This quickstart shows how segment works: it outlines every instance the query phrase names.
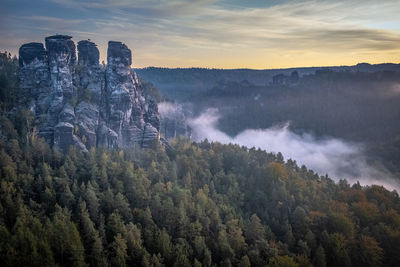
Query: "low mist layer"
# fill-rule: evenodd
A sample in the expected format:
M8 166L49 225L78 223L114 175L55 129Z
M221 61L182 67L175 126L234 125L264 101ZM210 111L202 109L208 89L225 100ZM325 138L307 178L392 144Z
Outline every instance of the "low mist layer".
M175 118L183 115L183 108L181 104L175 103L166 102L162 102L158 104L158 111L160 115L164 118L174 119Z
M322 175L327 174L336 180L343 179L347 179L351 184L359 181L361 185L378 184L382 185L392 190L395 189L399 191L400 186L391 176L387 171L379 169L369 166L363 153L362 145L333 138L317 138L311 134L296 134L291 131L288 123L265 129L248 129L241 132L233 138L218 129L217 124L219 119L219 115L217 109L208 109L196 118L190 119L189 124L193 131L193 136L194 140L199 141L206 139L223 143L232 143L242 145L250 148L253 147L264 149L269 152L281 152L286 159L290 158L296 161L300 166L304 165Z

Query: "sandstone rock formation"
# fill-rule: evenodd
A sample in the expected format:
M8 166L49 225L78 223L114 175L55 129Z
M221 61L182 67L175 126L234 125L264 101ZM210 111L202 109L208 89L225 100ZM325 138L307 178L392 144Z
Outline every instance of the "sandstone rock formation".
M75 45L70 36L62 35L55 35L45 38L46 48L40 43L30 43L22 45L19 51L19 60L20 68L19 72L20 86L23 93L20 99L20 106L28 108L35 114L35 126L40 136L44 138L49 144L57 146L63 151L67 151L70 146L75 146L84 151L97 146L103 146L110 149L114 148L140 146L148 147L160 140L160 122L157 105L153 100L144 95L135 73L132 74L131 67L132 59L131 52L126 45L119 42L109 41L107 60L107 68L99 64L99 51L94 43L86 40L78 42L78 60L76 60L76 50Z

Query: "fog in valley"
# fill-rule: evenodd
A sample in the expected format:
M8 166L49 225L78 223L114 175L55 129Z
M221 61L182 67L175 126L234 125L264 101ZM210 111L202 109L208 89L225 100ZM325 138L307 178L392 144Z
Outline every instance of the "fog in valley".
M247 129L232 137L218 129L218 123L220 115L217 109L208 109L199 116L188 120L188 123L192 129L193 139L197 141L207 140L220 142L226 144L231 143L245 146L249 148L253 147L276 153L281 152L286 160L291 159L295 160L299 166L304 165L308 168L314 170L320 175L327 175L337 181L340 179L345 179L352 184L359 181L361 185L367 185L376 184L383 185L390 189L399 191L400 185L383 167L374 167L369 165L363 151L363 144L328 137L320 138L315 137L312 133L297 134L291 131L289 122L271 127L266 129ZM162 106L162 111L167 111L169 115L181 111L182 107L178 105L166 105L165 102Z

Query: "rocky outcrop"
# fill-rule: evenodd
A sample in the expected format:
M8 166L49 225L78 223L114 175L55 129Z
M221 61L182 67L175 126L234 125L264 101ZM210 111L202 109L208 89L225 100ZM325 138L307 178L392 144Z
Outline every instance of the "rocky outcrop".
M135 73L131 71L132 56L130 51L124 43L110 41L107 56L108 64L106 68L99 64L99 52L95 43L86 40L78 42L78 61L76 57L76 50L75 45L70 36L62 35L56 35L45 38L46 48L40 43L31 43L22 45L19 52L20 71L19 76L22 95L20 99L20 105L31 110L35 115L35 125L40 136L45 138L47 142L58 147L63 151L67 151L71 145L85 151L96 146L103 146L110 149L115 148L140 146L148 147L160 140L160 121L156 103L144 95Z
M88 40L83 40L79 42L78 43L78 59L80 64L86 66L98 66L99 64L99 57L100 55L96 44Z
M29 43L21 46L19 50L19 76L20 94L18 98L19 106L26 107L35 113L35 124L42 137L44 137L48 142L52 142L52 137L49 131L47 114L51 101L51 87L50 72L48 62L48 54L42 43Z
M85 146L76 134L76 129L75 100L77 97L77 88L74 83L76 56L76 52L75 43L71 40L72 36L60 35L53 35L55 36L46 37L45 41L48 54L48 63L50 72L51 100L48 110L47 119L47 129L46 134L48 142L53 144L65 151L71 146L76 146L86 151Z
M75 109L80 137L87 148L88 149L97 146L98 138L97 138L100 119L100 112L103 105L105 109L105 100L103 100L103 96L105 88L104 72L99 64L99 53L96 44L87 40L78 42L78 65L76 69L78 89L78 93L80 101L77 105Z
M108 118L110 129L118 135L117 146L125 147L131 144L139 144L145 147L152 143L153 140L157 140L159 135L159 116L157 110L157 105L152 101L146 100L143 93L140 89L138 80L136 75L132 75L131 68L131 52L126 45L119 42L110 41L108 47L108 52L106 74L106 91L109 109Z

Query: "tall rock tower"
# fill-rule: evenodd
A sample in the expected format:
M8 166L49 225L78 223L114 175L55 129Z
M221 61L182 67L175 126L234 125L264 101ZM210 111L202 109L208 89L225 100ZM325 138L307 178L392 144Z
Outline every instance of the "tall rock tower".
M145 97L135 73L131 69L132 58L131 52L126 45L120 42L110 41L107 54L108 64L106 68L99 64L99 52L95 43L86 40L78 42L78 60L76 60L76 50L75 45L70 36L62 35L56 35L45 38L46 48L40 43L30 43L22 45L19 52L20 68L19 72L20 86L24 96L20 98L20 106L30 109L35 115L35 125L40 136L44 138L49 144L57 146L63 151L67 151L71 145L85 151L92 147L101 146L111 149L126 147L149 147L158 142L160 138L160 121L156 103L151 99Z
M139 87L139 83L136 75L132 75L131 68L131 52L126 45L119 42L110 41L108 44L108 50L106 74L106 91L109 110L108 117L109 127L120 137L118 140L118 146L129 146L133 144L139 144L142 146L148 146L154 140L159 139L159 131L160 125L159 118L156 106L154 102L146 100Z
M76 76L78 87L79 102L76 107L76 111L79 133L87 148L96 147L99 139L97 134L100 123L100 117L101 107L104 106L103 95L105 88L104 72L99 65L99 52L96 45L92 42L85 40L78 42L78 64L76 67Z
M48 125L48 109L50 105L52 97L50 75L47 52L42 43L28 43L21 46L19 50L19 84L20 88L19 105L21 107L27 108L35 114L35 125L40 134L40 136L45 138L47 142L52 143L53 141L53 130Z
M66 151L71 145L77 146L83 150L87 149L76 133L75 99L77 98L77 89L73 81L73 76L75 75L76 53L75 43L71 40L72 36L60 35L55 35L45 38L46 47L48 55L48 62L50 73L50 79L52 99L48 111L48 125L53 129L53 144L57 146L62 150Z

